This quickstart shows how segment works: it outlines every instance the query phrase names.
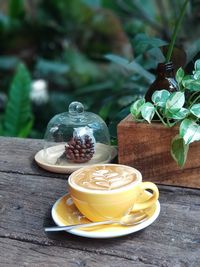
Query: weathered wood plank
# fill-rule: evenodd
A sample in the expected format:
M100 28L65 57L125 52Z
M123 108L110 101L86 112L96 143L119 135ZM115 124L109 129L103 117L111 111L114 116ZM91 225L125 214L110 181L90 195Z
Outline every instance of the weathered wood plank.
M42 168L38 167L34 159L35 154L40 150L43 149L44 144L44 140L34 139L11 138L5 137L0 137L0 171L8 172L12 172L16 173L25 174L39 175L51 177L57 177L64 178L65 176L66 175L56 174L43 170Z
M112 261L109 257L115 257L116 261L124 259L131 261L135 261L138 265L134 266L200 266L200 233L199 229L200 213L200 190L185 189L181 188L162 186L160 188L161 214L158 220L152 225L145 230L131 235L115 239L101 240L94 240L78 237L65 233L46 235L43 230L43 226L52 223L50 217L50 208L57 198L64 195L67 181L61 179L36 176L5 173L0 174L1 217L0 236L6 238L6 240L13 239L25 242L34 243L39 249L43 246L48 246L50 251L58 251L60 255L64 254L69 250L73 250L71 256L73 258L73 251L80 251L86 260L89 253L93 253L92 259L98 259L98 255L108 256L108 266L112 266ZM7 252L11 256L16 254L14 248ZM19 253L25 257L23 248ZM102 262L99 262L99 266L102 266ZM132 266L133 262L130 264L125 266ZM44 255L48 249L43 251ZM90 264L86 262L86 267ZM2 253L0 249L0 253L3 257ZM80 266L84 266L81 262Z
M190 147L187 160L184 168L180 168L172 158L170 154L170 146L173 137L178 134L178 127L166 128L161 123L154 123L150 124L146 123L135 123L130 114L118 124L118 155L119 163L135 167L141 171L145 180L149 180L160 184L171 185L175 185L189 187L200 188L200 143L196 142L190 145Z
M25 242L2 238L0 238L0 250L3 256L1 259L2 266L10 266L21 267L23 266L40 267L97 267L102 266L107 267L116 266L114 267L130 266L151 267L154 265L143 262L142 258L127 259L118 257L117 254L113 256L93 252L93 253L85 251L78 250L68 248L68 249L56 246L43 246ZM12 255L8 252L12 251Z

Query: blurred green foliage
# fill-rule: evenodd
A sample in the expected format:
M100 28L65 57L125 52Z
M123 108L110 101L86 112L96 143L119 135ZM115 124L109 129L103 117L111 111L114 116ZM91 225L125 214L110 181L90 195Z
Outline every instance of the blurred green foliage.
M30 97L30 93L31 79L29 73L26 68L23 64L19 64L17 68L16 73L12 82L9 92L9 96L5 111L5 115L2 117L1 126L1 135L8 136L12 136L25 137L29 135L32 128L33 121L33 117L31 109Z
M34 119L32 130L28 129L23 136L42 137L49 119L57 113L64 112L71 101L77 100L82 102L88 110L98 113L109 124L112 136L116 136L116 123L128 114L129 110L128 106L137 98L145 93L153 79L156 65L164 60L165 49L170 40L174 23L179 13L182 0L115 0L75 0L71 1L65 0L11 0L0 3L0 106L1 117L8 113L6 99L15 70L19 74L19 69L16 70L19 62L24 62L30 73L32 80L44 79L48 83L48 99L32 99L32 108ZM173 60L177 67L185 66L186 71L193 68L192 63L195 58L199 56L200 44L200 27L198 27L199 13L197 12L198 0L191 0L186 13L181 30L178 35L177 46L185 50L187 57L179 50L175 51ZM14 93L20 97L22 85L18 84L18 88ZM20 135L18 131L12 134L6 135Z

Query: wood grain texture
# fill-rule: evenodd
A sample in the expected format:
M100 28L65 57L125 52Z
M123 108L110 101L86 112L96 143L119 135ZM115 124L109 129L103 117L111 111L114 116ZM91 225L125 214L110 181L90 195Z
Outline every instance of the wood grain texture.
M183 169L178 167L178 166L172 158L170 154L170 146L172 138L178 133L178 128L166 128L159 124L137 123L133 121L131 115L130 115L118 124L118 155L119 163L135 167L141 171L145 180L150 180L157 183L169 185L176 185L188 187L200 188L200 142L197 142L190 145L187 161Z
M57 246L35 245L37 244L32 243L0 238L0 249L2 254L6 256L1 259L2 266L21 266L42 267L97 267L101 266L108 267L113 266L117 267L128 266L134 261L127 259L109 255L103 255L100 253L90 252L77 249L65 248ZM144 263L140 260L139 266L144 267L152 266L152 265ZM9 251L12 251L12 255L10 255ZM12 264L16 261L16 265Z
M161 213L158 219L150 226L144 230L130 235L118 238L98 240L78 237L67 233L46 234L43 230L44 226L48 226L53 224L50 212L51 208L55 201L67 191L67 176L49 176L47 171L44 176L37 167L31 163L34 154L37 149L37 143L41 141L3 138L4 145L11 156L13 147L15 148L20 147L21 154L26 156L29 160L24 159L28 166L22 164L21 171L19 168L21 160L19 151L15 153L19 156L15 158L14 171L9 160L2 165L2 159L7 157L2 154L0 158L0 266L32 266L36 267L47 266L65 266L70 267L83 266L88 267L107 266L170 267L195 267L200 266L200 206L199 202L200 196L200 190L183 188L168 186L159 186L160 191Z
M161 214L158 220L152 225L145 230L131 235L115 239L95 240L77 237L66 233L53 234L45 235L43 227L52 224L50 213L51 207L58 197L65 193L66 181L58 179L54 179L45 177L24 175L14 174L16 175L1 173L1 182L0 186L1 190L1 214L0 237L24 242L32 243L39 246L48 246L50 251L54 251L56 247L62 247L58 250L70 253L70 249L84 252L86 257L88 253L93 253L107 258L107 266L113 266L112 258L109 261L109 256L116 257L116 263L122 259L127 260L126 266L132 266L133 263L139 266L173 266L175 262L179 267L183 262L187 267L192 261L196 267L200 262L200 237L199 232L200 210L199 200L200 196L200 190L187 190L176 188L160 187ZM21 257L25 257L24 250ZM16 253L11 250L9 253ZM74 255L72 250L71 258ZM69 266L73 266L69 261Z
M34 160L35 154L44 147L44 140L34 139L12 138L4 137L0 137L0 171L5 172L10 172L24 174L28 174L45 176L52 177L59 177L64 179L66 175L59 174L55 174L42 169L38 166Z

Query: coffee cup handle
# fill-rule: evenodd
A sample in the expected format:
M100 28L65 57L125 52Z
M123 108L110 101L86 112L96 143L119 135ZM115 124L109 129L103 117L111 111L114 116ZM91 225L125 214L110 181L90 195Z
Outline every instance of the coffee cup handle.
M135 203L133 208L132 211L136 211L145 209L150 207L157 201L159 196L159 192L157 187L154 183L150 182L142 182L140 186L143 191L147 189L150 190L152 190L153 193L151 197L147 200L141 203Z

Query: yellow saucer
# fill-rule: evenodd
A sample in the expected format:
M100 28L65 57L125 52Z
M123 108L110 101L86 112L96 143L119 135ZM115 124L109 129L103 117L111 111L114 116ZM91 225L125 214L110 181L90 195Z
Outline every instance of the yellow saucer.
M80 236L92 238L110 238L122 236L136 232L145 228L154 222L159 215L160 211L160 204L158 200L153 206L144 212L148 215L148 219L135 226L131 226L109 225L99 226L87 228L68 230L69 233ZM81 214L75 206L69 194L67 194L62 197L56 201L52 208L52 216L55 223L60 226L76 224L81 223L89 223L90 221ZM142 202L150 197L151 195L149 192L145 191L141 196L138 202Z
M60 173L69 174L82 167L88 166L96 164L103 164L111 162L117 155L117 148L113 146L106 145L101 143L96 143L96 150L93 157L89 162L76 164L78 163L63 162L65 163L61 165L55 163L59 160L58 159L63 153L65 149L65 145L63 144L58 145L47 148L46 152L45 154L45 149L43 149L37 152L35 156L35 160L38 165L42 168L48 171L56 173ZM47 156L48 154L49 158L47 160Z

